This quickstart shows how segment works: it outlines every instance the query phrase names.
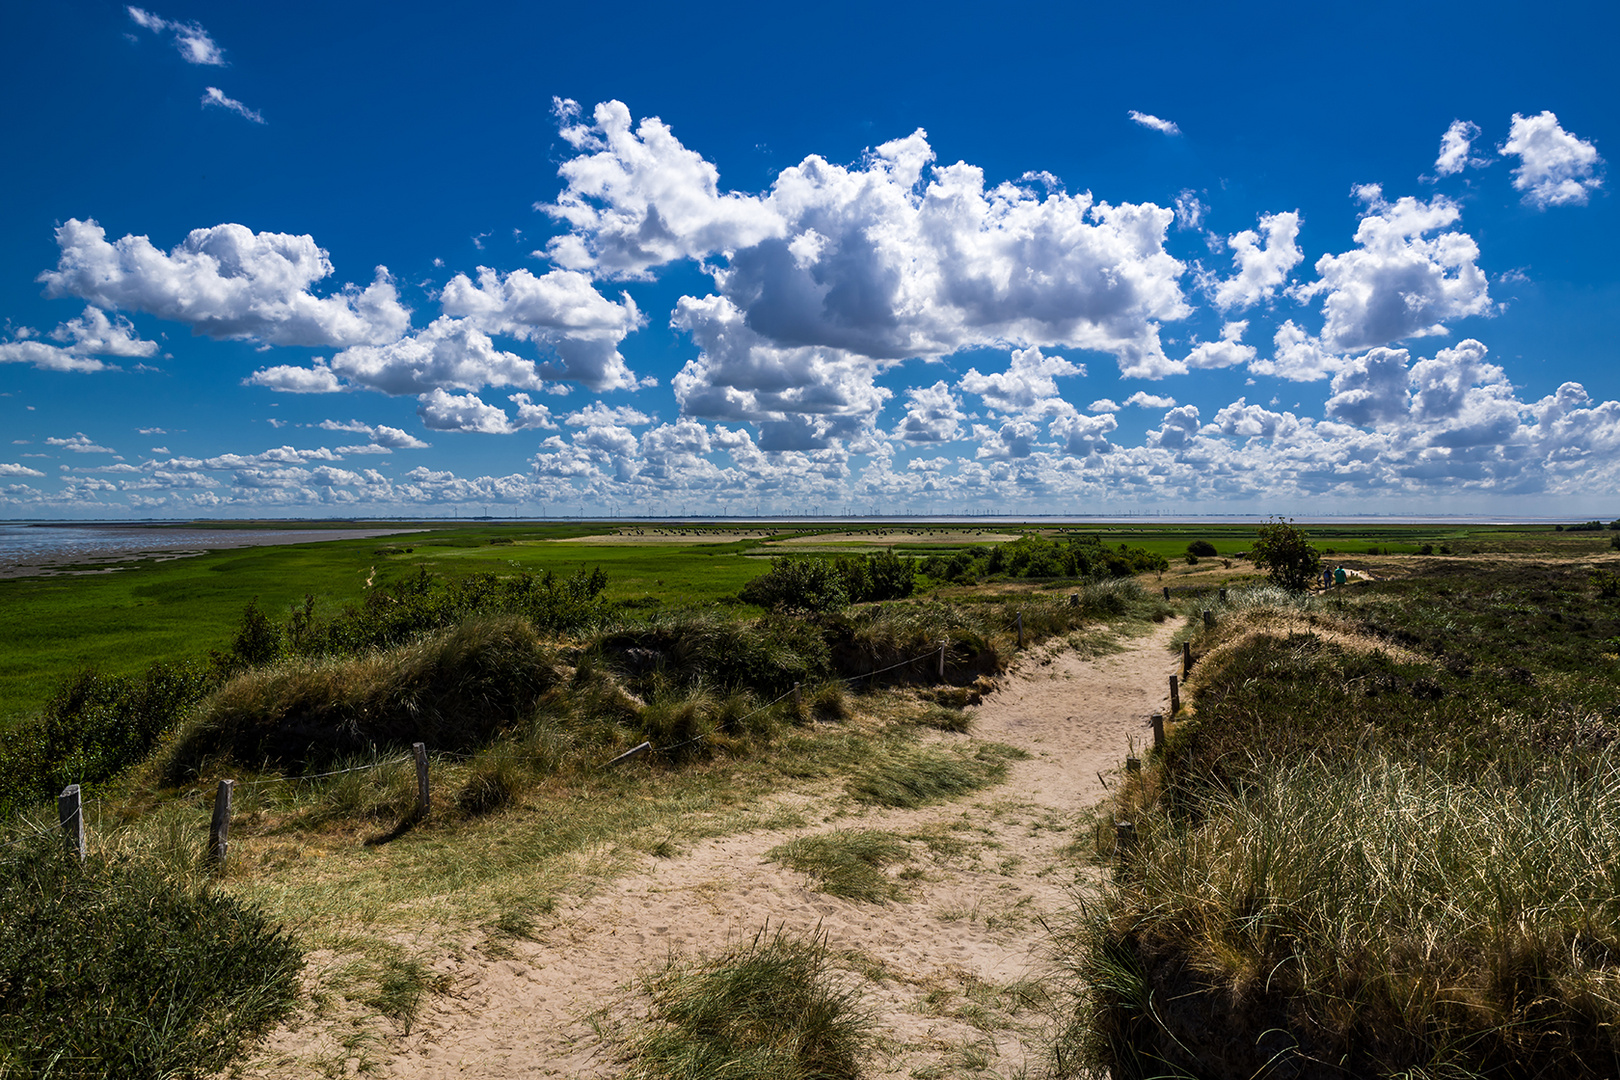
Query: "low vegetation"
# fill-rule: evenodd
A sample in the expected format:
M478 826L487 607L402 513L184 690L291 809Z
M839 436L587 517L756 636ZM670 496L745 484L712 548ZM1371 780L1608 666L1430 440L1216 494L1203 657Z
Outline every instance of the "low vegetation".
M1620 1049L1616 867L1620 867L1620 761L1620 669L1610 643L1620 629L1620 607L1588 584L1580 566L1450 561L1324 600L1284 591L1233 594L1224 619L1195 638L1191 717L1173 728L1165 750L1117 796L1109 814L1134 823L1134 845L1116 852L1111 819L1100 821L1098 851L1117 863L1110 890L1078 912L1059 943L1074 972L1074 1020L1054 1053L1061 1076L1102 1068L1121 1076L1185 1076L1211 1080L1262 1075L1510 1077L1575 1077L1609 1073Z
M754 798L790 781L813 780L842 806L919 807L994 785L1018 752L965 736L966 712L1024 643L1097 643L1109 622L1166 618L1157 574L1187 595L1240 558L1254 533L1170 531L1137 547L1070 530L942 551L796 557L713 575L731 584L699 606L625 589L605 570L548 573L519 566L524 542L484 545L487 568L451 575L403 549L371 555L383 568L355 599L246 607L218 649L123 674L80 671L35 719L0 727L0 903L0 1075L211 1075L293 1006L342 1035L324 1073L372 1067L367 1040L406 1030L443 981L419 943L505 955L587 881L730 830L807 824ZM1323 597L1286 574L1263 586L1240 564L1213 627L1186 630L1199 661L1184 689L1190 709L1109 810L1134 822L1136 841L1102 898L1075 916L1058 941L1075 981L1054 1071L1221 1078L1281 1070L1349 1076L1573 1076L1606 1072L1617 1055L1620 852L1620 614L1602 536L1568 530L1586 561L1491 560L1416 553L1440 536L1412 536L1399 573ZM631 1076L857 1076L872 1046L869 1021L825 941L765 932L718 957L678 958L643 981L645 1020L626 1021L623 1065ZM905 899L917 837L849 827L807 835L768 853L827 893L873 903ZM71 781L87 785L97 842L82 869L32 832L52 819L40 802ZM214 780L239 779L231 862L205 874L199 848ZM1262 568L1302 567L1323 535L1254 545ZM709 535L685 546L682 557L715 565L765 541ZM428 745L435 779L432 817L417 818L410 743ZM87 1017L43 1051L24 1033L68 1013ZM296 989L305 950L322 956L313 994ZM1099 856L1115 861L1112 816L1098 822ZM633 766L606 764L643 741L651 745Z
M642 988L650 1003L650 1016L630 1040L624 1058L628 1077L638 1080L854 1080L864 1074L864 1062L873 1043L872 1026L849 977L834 966L825 936L801 937L766 928L749 941L712 958L676 958L643 981Z
M900 883L885 872L888 867L906 860L910 854L910 847L903 838L884 831L867 829L841 829L826 833L803 836L776 847L766 853L767 858L810 877L819 891L854 900L876 902L897 898L901 893Z
M53 836L0 851L0 1078L183 1078L209 1076L228 1065L243 1046L289 1013L299 999L297 976L304 963L300 945L258 913L199 878L187 850L169 850L167 860L147 854L111 858L93 856L83 864L66 856Z

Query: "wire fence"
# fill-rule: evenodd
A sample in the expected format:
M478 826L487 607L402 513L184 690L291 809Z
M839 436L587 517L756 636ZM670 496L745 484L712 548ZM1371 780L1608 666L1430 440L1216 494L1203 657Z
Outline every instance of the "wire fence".
M419 805L425 809L427 795L425 750L418 744L413 755L392 757L357 766L318 773L264 778L240 783L243 789L255 789L275 785L307 782L416 762L418 767L421 792ZM80 799L74 803L72 815L63 819L57 829L24 820L30 831L0 844L0 850L7 850L60 831L80 830L89 810L97 806L100 800ZM939 647L873 671L829 681L847 686L935 658L943 669L948 648L948 642L941 642ZM789 698L802 693L802 684L796 684L792 689L734 719L732 723L740 723L772 708ZM712 733L704 732L689 739L664 747L648 747L649 755L669 756L708 739ZM472 760L475 755L449 751L436 751L432 757L463 762ZM1023 637L1022 611L1002 629L1017 633L1021 645ZM636 754L633 750L608 763L614 764ZM200 801L205 793L198 791L193 794ZM239 782L222 782L222 789Z

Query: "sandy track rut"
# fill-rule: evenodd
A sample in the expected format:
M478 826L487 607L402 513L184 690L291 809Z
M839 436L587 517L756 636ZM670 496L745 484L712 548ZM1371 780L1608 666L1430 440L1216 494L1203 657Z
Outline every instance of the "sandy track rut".
M514 941L509 958L493 960L475 948L433 964L454 979L452 991L427 1003L413 1030L388 1049L382 1074L400 1078L613 1076L619 1071L588 1018L593 1012L626 1001L630 980L676 951L709 952L754 935L765 924L807 934L820 928L834 950L857 950L880 963L889 976L862 989L878 1015L883 1048L871 1071L881 1076L1017 1075L1038 1019L993 989L1042 975L1040 916L1060 909L1083 878L1059 852L1075 839L1075 815L1101 798L1099 774L1118 768L1129 742L1150 739L1149 715L1163 709L1176 660L1166 648L1175 626L1165 622L1115 654L1085 660L1071 652L1029 652L995 693L974 709L973 736L1019 747L1032 756L1010 763L1006 783L955 802L914 811L852 809L846 800L781 794L810 824L794 829L764 830L704 841L672 859L648 859L644 870L609 881L593 896L564 902L538 941ZM918 856L925 875L901 902L856 903L810 890L804 876L764 860L765 851L798 835L852 827L912 832L949 824L971 841L972 853L941 860ZM1000 1004L991 1023L974 1001Z

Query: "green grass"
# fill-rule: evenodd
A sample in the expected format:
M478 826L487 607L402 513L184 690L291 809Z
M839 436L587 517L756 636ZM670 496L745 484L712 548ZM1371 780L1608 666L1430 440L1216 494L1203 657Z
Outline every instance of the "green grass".
M1233 591L1214 632L1194 629L1193 716L1173 728L1165 750L1117 796L1110 814L1134 821L1137 841L1102 900L1078 911L1059 944L1072 966L1075 1021L1057 1042L1058 1076L1101 1070L1123 1076L1186 1075L1215 1080L1334 1063L1346 1076L1565 1077L1611 1074L1620 1052L1620 934L1620 829L1620 667L1610 643L1620 628L1620 603L1596 596L1582 564L1456 559L1424 561L1412 576L1357 587L1329 598L1284 597L1265 589ZM1098 852L1112 856L1112 821L1103 821Z
M881 830L844 829L797 838L767 851L766 858L811 877L819 891L849 899L871 902L896 899L901 895L900 884L885 873L887 867L908 859L911 848L903 838Z
M57 838L51 836L0 852L0 1078L191 1077L210 1075L230 1063L244 1043L271 1027L295 1006L303 957L299 946L251 905L245 905L187 872L152 856L92 857L82 865L64 856Z
M675 958L640 984L650 1003L650 1016L631 1036L623 1056L631 1080L854 1080L864 1074L863 1061L873 1042L871 1023L847 974L834 968L825 937L803 938L765 929L748 942L709 958Z
M994 743L977 743L969 750L950 750L902 744L877 748L846 785L848 792L858 801L889 807L913 808L953 798L1001 781L1006 774L1006 761L1027 757L1024 751Z
M223 551L188 559L138 562L110 574L0 579L0 724L37 712L60 680L81 668L94 667L112 674L134 674L155 660L183 659L227 649L250 600L278 619L313 595L320 609L331 612L362 598L368 580L382 582L425 566L438 574L458 576L481 571L509 574L553 570L564 576L582 567L601 566L610 578L607 600L674 608L730 596L761 570L758 561L744 558L741 544L640 546L572 544L547 537L606 531L604 527L491 525L436 528L422 534ZM491 539L514 539L512 544L490 544Z

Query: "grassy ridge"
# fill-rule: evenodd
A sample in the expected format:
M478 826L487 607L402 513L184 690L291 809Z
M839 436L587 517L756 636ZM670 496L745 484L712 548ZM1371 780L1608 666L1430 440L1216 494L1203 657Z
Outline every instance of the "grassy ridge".
M1249 1077L1280 1069L1326 1076L1568 1077L1609 1074L1620 1057L1620 908L1620 803L1620 604L1596 595L1585 565L1451 560L1423 564L1423 573L1318 601L1269 590L1234 592L1214 631L1196 638L1192 718L1176 726L1154 769L1134 780L1112 809L1135 824L1136 845L1118 866L1112 891L1078 918L1063 939L1074 964L1080 1017L1057 1049L1067 1075L1089 1066L1129 1076ZM1103 822L1101 849L1112 851L1112 824Z

